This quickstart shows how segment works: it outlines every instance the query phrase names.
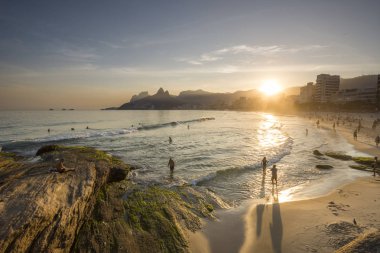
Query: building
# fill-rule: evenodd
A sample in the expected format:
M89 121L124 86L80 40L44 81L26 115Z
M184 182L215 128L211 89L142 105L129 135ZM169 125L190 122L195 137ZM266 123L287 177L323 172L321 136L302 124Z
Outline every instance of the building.
M312 102L315 94L315 85L313 85L313 82L308 82L306 86L300 88L300 94L298 100L299 103L305 103Z
M333 101L339 103L345 103L357 101L369 103L374 104L379 102L380 83L379 75L363 75L358 77L348 78L342 78L340 81L340 89L336 96L334 96Z
M359 89L361 88L351 89L347 89L339 90L336 94L332 96L332 101L335 103L343 103L343 104L351 102L357 102L359 101L373 104L377 102L377 88L373 87L374 88L365 88Z
M314 101L316 102L323 103L331 101L332 96L336 93L338 92L340 83L340 76L338 75L321 74L317 76L316 84Z

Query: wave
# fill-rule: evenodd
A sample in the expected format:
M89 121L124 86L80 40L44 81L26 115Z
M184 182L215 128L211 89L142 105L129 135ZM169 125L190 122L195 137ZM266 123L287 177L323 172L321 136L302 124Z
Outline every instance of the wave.
M197 179L194 179L191 183L192 185L197 186L201 186L201 185L220 178L224 178L234 176L238 176L249 171L250 171L261 168L261 163L256 163L254 164L241 167L229 168L224 170L220 170L215 172L212 172L204 176ZM284 144L283 144L278 147L281 151L278 153L270 157L267 157L268 161L268 167L273 164L277 163L278 162L284 157L290 154L291 150L292 150L293 140L292 138L288 137Z
M57 143L87 138L106 137L110 137L112 136L128 134L133 132L137 130L130 128L132 129L122 129L104 130L96 131L88 130L90 131L85 131L69 133L65 134L51 135L44 137L32 139L31 140L15 141L10 142L2 144L3 150L13 151L11 150L20 150L41 145L53 143Z
M13 141L3 142L1 146L2 146L3 150L11 151L16 150L21 150L29 148L53 143L57 143L82 139L102 137L109 137L128 134L138 131L145 130L150 130L165 127L171 126L175 126L181 124L186 124L196 122L201 122L209 120L215 120L215 118L200 118L191 120L170 122L161 124L156 124L143 126L136 128L137 127L132 127L124 129L93 129L77 131L73 131L69 133L60 134L37 138L33 139L29 139L18 141Z
M215 118L211 117L207 117L205 118L201 118L189 120L183 121L176 121L159 124L155 124L143 126L138 127L137 129L140 130L149 130L154 129L167 127L171 126L175 126L183 124L187 124L197 122L201 122L211 120L215 120Z

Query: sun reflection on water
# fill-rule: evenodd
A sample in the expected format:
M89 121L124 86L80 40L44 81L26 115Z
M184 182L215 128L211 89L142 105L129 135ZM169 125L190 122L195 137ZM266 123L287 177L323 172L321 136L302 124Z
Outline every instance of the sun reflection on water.
M279 128L280 128L280 124L277 119L273 115L269 114L265 114L264 119L259 126L259 128L257 131L258 137L257 135L258 142L261 147L267 148L276 146L283 143L284 141L284 137L282 133Z

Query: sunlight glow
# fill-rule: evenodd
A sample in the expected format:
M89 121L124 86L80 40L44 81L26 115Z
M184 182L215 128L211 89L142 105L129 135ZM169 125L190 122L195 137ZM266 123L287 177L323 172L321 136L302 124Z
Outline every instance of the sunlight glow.
M266 80L264 81L263 81L259 89L262 93L268 96L272 96L278 94L283 89L280 84L279 84L277 80Z

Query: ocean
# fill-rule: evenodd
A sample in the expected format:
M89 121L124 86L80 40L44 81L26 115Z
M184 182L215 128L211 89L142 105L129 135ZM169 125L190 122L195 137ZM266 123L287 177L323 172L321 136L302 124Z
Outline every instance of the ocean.
M197 187L205 187L236 206L247 199L266 199L273 194L269 168L276 163L278 170L278 190L281 201L311 197L326 193L337 185L366 174L347 167L351 162L338 161L327 157L320 158L313 155L312 150L344 152L351 155L365 155L357 151L334 131L318 128L306 119L294 116L280 116L264 113L224 111L153 111L0 111L0 145L3 151L13 152L29 157L30 162L36 161L34 155L41 146L49 144L56 144L74 146L88 146L96 148L118 157L127 163L137 168L129 175L135 181L145 184L155 184L167 186L186 184L191 184ZM269 163L266 175L262 174L261 161L265 155ZM167 164L171 156L176 165L172 179ZM327 164L335 167L331 170L319 170L314 167L318 164ZM171 136L173 143L168 143ZM306 127L309 133L306 137Z

